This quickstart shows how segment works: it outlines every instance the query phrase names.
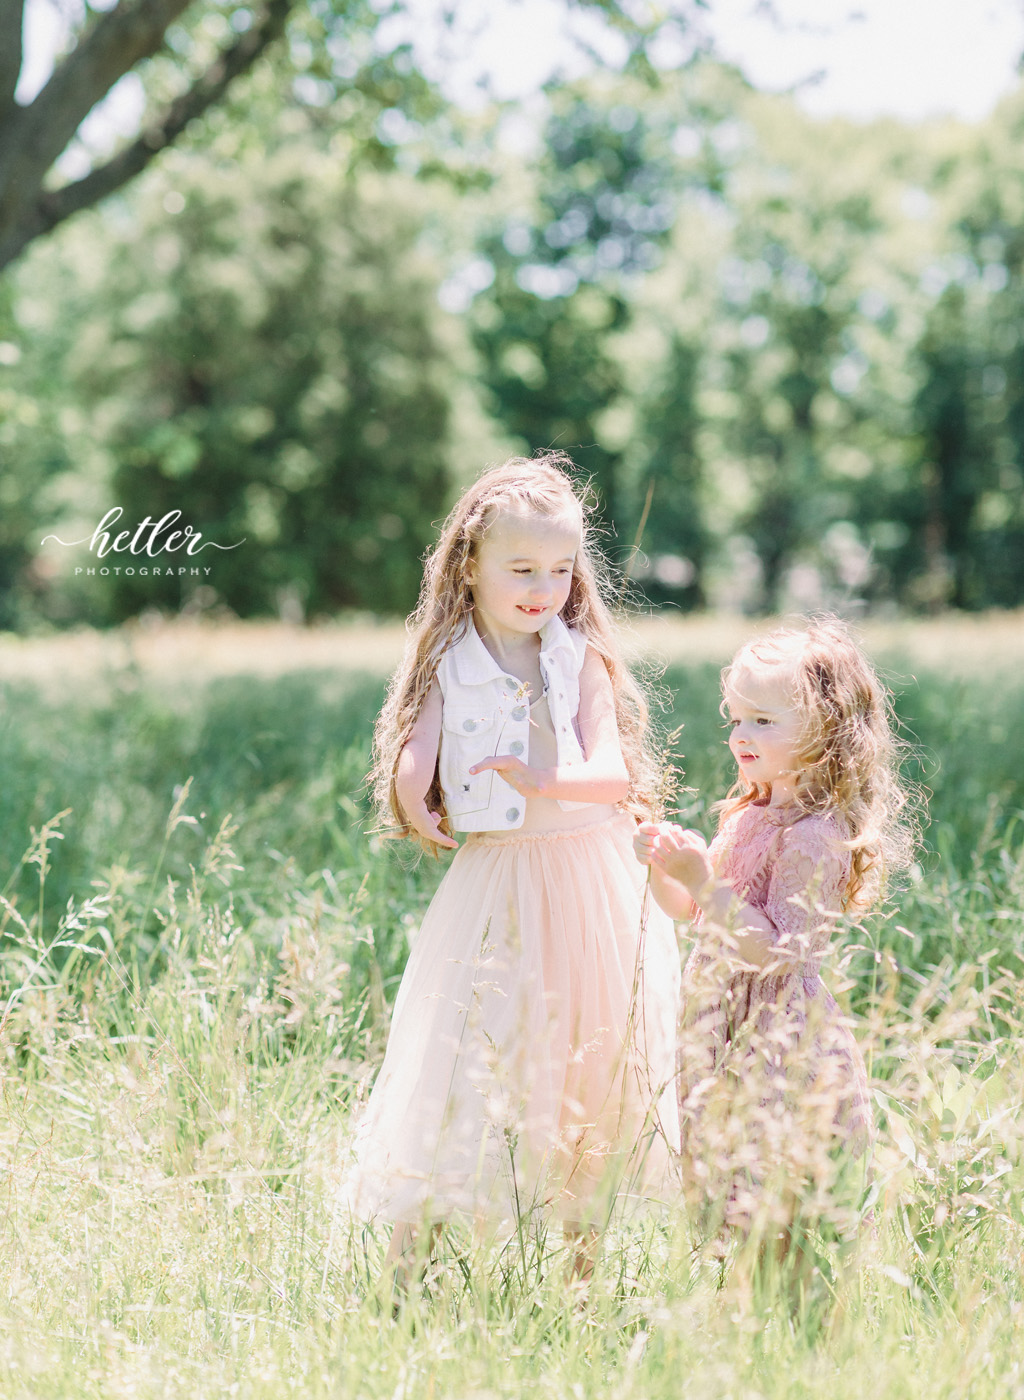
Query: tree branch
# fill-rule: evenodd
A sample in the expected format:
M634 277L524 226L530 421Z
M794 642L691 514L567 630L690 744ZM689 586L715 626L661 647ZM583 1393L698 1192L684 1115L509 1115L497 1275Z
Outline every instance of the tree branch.
M262 21L244 34L214 62L187 92L173 102L160 120L149 124L135 141L82 179L52 191L39 190L24 206L16 224L0 232L0 270L13 260L29 241L46 233L73 214L98 202L137 176L156 155L175 141L189 123L202 115L221 98L232 81L250 68L266 48L280 35L295 0L271 0Z
M22 44L24 0L0 0L0 34L3 38L0 54L0 119L14 104L14 95L20 75L23 58Z
M63 151L89 112L110 90L116 82L142 60L153 55L162 45L167 28L188 6L191 0L123 0L113 9L104 14L57 67L34 101L18 113L0 150L0 184L5 187L5 197L15 195L10 186L26 184L31 188L35 177L40 177Z

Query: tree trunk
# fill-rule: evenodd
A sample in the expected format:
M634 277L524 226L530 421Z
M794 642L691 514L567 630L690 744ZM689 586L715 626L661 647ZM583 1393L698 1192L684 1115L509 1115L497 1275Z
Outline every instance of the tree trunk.
M83 208L90 207L131 180L160 152L175 141L188 124L218 102L233 79L246 71L281 32L294 0L268 0L261 18L230 47L158 120L150 122L133 142L82 179L55 189L44 189L44 179L89 112L103 99L119 79L161 48L168 27L187 9L192 0L124 0L99 18L56 69L34 101L21 107L12 98L18 75L11 54L16 47L19 70L22 0L0 0L0 27L6 35L13 28L20 40L0 57L0 270L18 256L27 244Z

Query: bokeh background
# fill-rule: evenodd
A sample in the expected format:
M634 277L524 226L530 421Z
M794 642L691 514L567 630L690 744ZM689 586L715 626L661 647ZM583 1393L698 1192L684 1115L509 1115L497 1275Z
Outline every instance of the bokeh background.
M227 0L151 0L154 52L136 63L122 5L75 8L31 0L20 86L16 53L5 59L7 90L18 93L0 132L0 627L112 623L146 612L320 619L353 609L400 616L410 608L432 528L466 478L506 454L559 446L594 483L607 551L655 606L759 612L832 607L848 612L1008 609L1024 602L1024 180L1019 159L1024 93L1012 79L1014 27L992 30L992 4L973 17L976 58L1002 42L985 103L968 61L952 66L947 98L921 95L914 119L883 114L912 104L919 73L962 42L955 26L904 52L870 6L857 25L844 4L817 8L816 34L836 63L854 41L879 55L849 96L812 83L768 91L807 69L808 7L675 4L666 14L610 0L491 7L278 0L265 10ZM205 540L238 547L203 551L204 576L86 575L89 538L112 505L124 511L119 530L176 509ZM719 53L739 55L761 89Z

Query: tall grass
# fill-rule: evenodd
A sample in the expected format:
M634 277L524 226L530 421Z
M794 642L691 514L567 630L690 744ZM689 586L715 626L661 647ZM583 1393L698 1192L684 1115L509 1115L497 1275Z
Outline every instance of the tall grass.
M854 1254L819 1246L817 1272L800 1285L704 1251L683 1210L610 1232L586 1300L565 1287L565 1256L557 1232L478 1243L453 1232L397 1319L378 1281L384 1241L353 1227L333 1207L352 1112L379 1060L407 944L443 867L408 864L366 830L361 781L380 679L325 672L217 681L174 695L138 674L129 690L57 703L13 686L2 703L5 799L0 835L3 1117L0 1127L3 1299L0 1303L0 1366L4 1396L256 1396L477 1397L505 1395L659 1397L1023 1394L1024 1098L1020 932L1024 911L1024 793L1010 747L1024 720L1024 683L970 684L927 672L900 687L899 708L922 754L932 816L919 866L883 918L849 930L830 971L869 1058L879 1130L871 1197ZM683 798L687 819L703 826L730 773L717 712L717 671L697 666L670 674L690 791Z

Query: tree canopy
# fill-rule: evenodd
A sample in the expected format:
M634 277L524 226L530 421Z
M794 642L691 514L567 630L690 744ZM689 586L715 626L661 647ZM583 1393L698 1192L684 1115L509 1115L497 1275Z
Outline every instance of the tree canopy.
M164 49L170 27L199 9L193 0L122 0L110 10L98 12L86 5L82 27L75 32L70 47L36 97L22 106L15 97L22 66L23 0L0 0L0 23L6 40L0 61L0 268L15 258L30 241L122 187L224 95L233 79L247 71L281 33L295 0L268 0L254 13L249 6L235 5L226 16L232 39L203 62L196 42L189 57L201 67L189 74L181 91L148 113L136 138L80 178L54 186L46 179L89 113L108 95L116 83Z
M39 93L23 104L16 97L23 66L23 20L26 0L0 0L0 186L0 269L12 261L34 239L122 188L228 95L229 88L275 45L291 22L286 64L321 106L349 90L374 96L383 108L400 108L408 99L422 94L423 82L407 44L397 53L373 42L386 20L402 10L402 4L347 0L118 0L107 8L85 3L78 23L55 13L53 22L68 24L68 47ZM88 116L128 74L138 75L146 93L145 109L137 134L77 178L62 179L56 165ZM650 34L619 0L574 0L577 5L597 11L627 37L637 54Z
M596 489L605 545L655 603L677 606L975 608L1024 602L1024 186L1017 156L1024 125L1024 94L1008 98L985 124L861 125L809 120L790 99L757 94L731 70L702 58L670 70L635 68L553 83L527 113L485 101L474 112L452 108L401 44L374 44L380 10L310 6L292 10L282 43L122 191L29 245L0 281L0 615L7 626L31 619L111 621L148 607L227 606L242 614L286 609L319 616L345 606L400 611L412 605L421 553L461 480L503 454L557 446L571 453ZM176 508L209 538L247 541L202 584L160 585L123 574L90 586L43 536L86 537L112 501L139 519ZM232 9L203 3L166 31L171 54L224 52ZM144 61L152 103L178 100L185 64L164 52Z

